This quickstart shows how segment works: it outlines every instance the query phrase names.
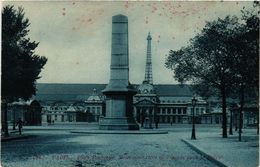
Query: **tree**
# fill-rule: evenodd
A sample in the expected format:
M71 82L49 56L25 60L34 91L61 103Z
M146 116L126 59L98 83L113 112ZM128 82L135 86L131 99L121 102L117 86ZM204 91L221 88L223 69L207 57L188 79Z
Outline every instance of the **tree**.
M2 13L2 86L1 88L2 94L1 98L2 102L4 119L3 125L6 137L8 136L7 113L7 104L16 100L20 99L28 100L31 96L35 94L36 90L36 86L35 84L36 80L40 78L39 73L40 75L41 70L46 63L48 58L41 56L37 55L33 52L39 43L35 42L36 41L31 42L27 36L29 31L28 27L30 26L28 18L24 18L25 12L24 14L23 8L19 7L17 11L13 6L8 5L3 8Z
M210 94L214 93L222 98L222 115L223 119L222 126L222 134L223 138L227 138L227 119L226 112L227 104L226 100L228 96L232 91L233 82L233 78L232 74L230 70L229 57L230 50L228 50L230 44L229 39L236 31L239 24L237 17L232 17L228 16L225 18L210 22L207 22L205 26L202 31L190 40L190 44L186 47L184 47L177 51L170 51L166 58L165 67L174 70L174 77L181 83L189 81L195 85L206 85L203 90L201 86L194 87L197 91L209 94L208 90L210 89Z
M253 4L254 8L251 10L242 10L242 21L245 21L239 28L236 34L230 39L230 43L232 43L229 48L230 52L230 62L231 70L235 78L236 91L239 96L240 102L239 100L240 105L239 110L239 141L241 141L242 123L243 122L242 117L242 112L244 108L245 100L245 95L250 93L246 91L256 92L254 97L259 97L258 93L259 89L259 15L259 2L254 2ZM257 133L259 133L259 124L257 127Z

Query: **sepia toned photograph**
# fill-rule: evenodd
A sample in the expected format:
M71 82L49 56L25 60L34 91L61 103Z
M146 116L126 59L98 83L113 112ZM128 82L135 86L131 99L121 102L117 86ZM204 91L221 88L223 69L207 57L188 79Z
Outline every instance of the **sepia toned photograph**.
M1 167L172 167L259 167L259 27L260 5L258 1L128 1L69 1L1 1L1 154Z

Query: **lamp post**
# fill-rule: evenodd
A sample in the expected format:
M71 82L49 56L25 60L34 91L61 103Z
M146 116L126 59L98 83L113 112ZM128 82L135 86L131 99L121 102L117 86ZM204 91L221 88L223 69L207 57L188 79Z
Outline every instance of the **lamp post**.
M230 125L229 134L232 135L233 135L233 117L232 110L230 110Z
M195 97L195 95L192 99L193 112L192 113L192 133L191 138L192 140L196 140L195 129L195 114L194 116L195 111L195 107L197 100Z

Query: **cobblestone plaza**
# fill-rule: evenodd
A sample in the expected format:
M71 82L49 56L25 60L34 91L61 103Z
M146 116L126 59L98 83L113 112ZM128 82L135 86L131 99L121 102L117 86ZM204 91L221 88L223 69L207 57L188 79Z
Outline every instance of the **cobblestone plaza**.
M205 153L211 155L215 160L219 161L228 166L244 167L245 165L249 167L256 167L258 163L258 137L256 134L256 129L244 129L243 138L243 142L237 142L237 133L235 133L223 142L221 135L221 127L217 126L213 126L197 125L197 141L191 142L190 138L191 132L191 128L189 124L175 125L171 126L167 124L163 124L159 125L159 130L168 131L168 134L95 134L71 133L72 129L80 131L88 130L96 131L98 128L97 124L61 125L56 124L51 126L33 127L24 127L23 135L31 135L31 138L2 142L2 166L14 167L18 166L25 167L32 167L36 166L43 167L51 166L56 167L87 166L148 166L153 167L157 166L168 167L172 166L177 167L211 167L218 166L215 161L208 160L204 154L200 154L183 142L185 140L191 143L200 149L204 150Z

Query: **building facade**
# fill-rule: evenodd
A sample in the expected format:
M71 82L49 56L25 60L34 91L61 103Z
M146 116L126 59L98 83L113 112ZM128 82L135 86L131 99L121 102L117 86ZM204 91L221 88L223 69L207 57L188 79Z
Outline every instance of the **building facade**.
M47 97L52 97L52 94L48 94L46 97L46 94L37 94L36 99L41 103L43 108L42 113L42 122L45 123L52 124L56 122L98 122L100 116L104 110L104 100L102 96L98 95L95 87L90 95L86 94L72 94L74 95L69 94L70 90L70 88L73 89L73 85L70 86L66 84L61 84L67 88L66 91L62 89L60 93L56 92L60 96L56 99L50 99ZM41 87L44 91L46 90L51 91L53 86L59 86L55 84L54 85L50 84L45 85L41 83L38 89L41 93ZM67 90L68 94L65 94ZM76 98L78 100L72 100ZM82 84L81 86L85 87Z

